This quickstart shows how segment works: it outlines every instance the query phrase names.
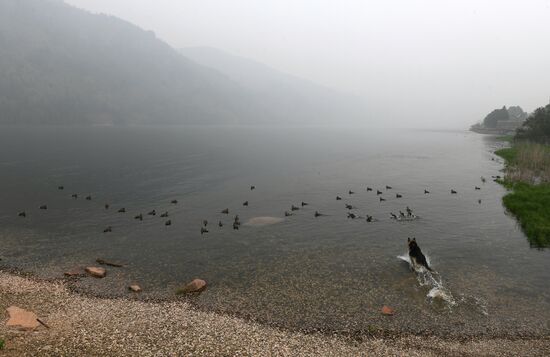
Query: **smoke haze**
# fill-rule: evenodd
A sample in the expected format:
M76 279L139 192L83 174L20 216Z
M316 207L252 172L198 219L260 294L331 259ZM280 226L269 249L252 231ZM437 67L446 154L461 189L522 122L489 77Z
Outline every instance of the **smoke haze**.
M520 105L528 112L548 102L550 75L550 48L546 45L550 40L550 2L538 0L526 1L458 1L452 2L430 1L280 1L260 2L248 0L234 2L216 1L68 0L70 4L92 11L115 15L152 31L175 48L209 46L264 63L275 68L339 90L360 96L370 109L364 123L410 127L440 127L459 128L481 119L491 109L505 105Z

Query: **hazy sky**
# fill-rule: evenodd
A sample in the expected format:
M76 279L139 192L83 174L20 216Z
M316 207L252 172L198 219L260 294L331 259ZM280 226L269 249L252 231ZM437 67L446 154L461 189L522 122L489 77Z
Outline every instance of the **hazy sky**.
M370 120L375 119L398 126L463 127L482 118L491 109L505 105L520 105L527 111L548 103L550 95L550 0L468 0L454 1L432 0L332 0L232 0L65 0L71 4L93 11L115 15L154 32L174 47L210 46L259 61L276 68L362 97L371 109Z

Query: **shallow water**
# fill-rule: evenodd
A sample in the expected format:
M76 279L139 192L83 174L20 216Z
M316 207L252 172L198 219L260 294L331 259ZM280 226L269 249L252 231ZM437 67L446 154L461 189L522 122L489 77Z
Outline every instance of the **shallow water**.
M81 278L74 288L98 295L128 296L127 285L137 281L144 289L141 298L173 298L176 287L198 276L208 281L210 289L193 300L200 307L231 313L290 328L323 329L352 332L382 329L412 333L513 335L518 334L548 334L550 317L550 252L531 248L514 219L506 214L500 199L506 190L490 180L503 166L491 152L501 144L491 138L468 132L400 131L362 129L299 129L194 127L134 128L4 128L0 129L0 229L2 262L45 277L61 277L66 269L93 264L96 258L127 264L124 268L109 268L106 279ZM438 298L434 284L415 273L398 257L406 252L406 237L415 237L437 273L435 279L452 299ZM404 211L408 205L420 219L400 222L390 219L390 212ZM373 215L375 222L347 219L346 202L353 205L358 216ZM255 217L280 217L284 221L272 224L243 224ZM304 201L310 203L287 218L283 212ZM380 316L382 305L395 307L395 317ZM381 203L375 193L366 191L367 185L381 190L386 201ZM159 214L168 210L172 226L165 226ZM238 231L231 228L235 213L243 223ZM207 219L209 233L200 235L202 220ZM143 212L142 223L132 217ZM49 205L46 211L37 209L42 203ZM112 226L112 233L102 233L106 226ZM145 214L156 208L156 217ZM79 193L79 199L71 199L71 193ZM16 216L25 209L27 218ZM229 216L219 212L229 207ZM314 218L316 210L326 215ZM116 213L123 206L128 213ZM480 175L488 179L483 185Z

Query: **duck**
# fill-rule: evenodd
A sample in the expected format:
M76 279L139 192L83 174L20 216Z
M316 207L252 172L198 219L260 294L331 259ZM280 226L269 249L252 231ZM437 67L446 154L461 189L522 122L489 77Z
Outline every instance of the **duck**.
M218 224L219 227L223 227L223 225L222 221L219 221Z
M429 194L430 192L426 189L424 189L424 194Z
M309 205L307 202L302 201L301 204L302 207Z
M84 198L87 200L92 200L92 196L90 195L89 195Z
M71 198L76 199L78 198L78 194L75 193L71 195Z
M457 191L453 189L451 189L451 194L457 194Z
M64 186L58 186L58 190L64 190Z
M109 209L110 205L109 204L105 204L104 207L106 210Z
M371 222L373 221L373 217L369 215L366 215L366 220L367 222Z
M382 202L387 200L382 197L379 197L379 201Z
M404 211L403 213L400 209L399 212L400 216L404 218L405 216Z
M143 216L140 212L140 214L135 216L134 219L138 220L143 221Z
M250 185L250 190L255 190L256 187L253 185L251 187Z
M209 232L206 228L202 227L201 228L201 232L200 230L201 234L202 235Z
M249 204L248 200L247 202L246 200L244 203L243 201L243 206L248 206Z
M376 194L378 195L382 195L380 194L384 193L379 190L377 190Z
M284 212L285 217L288 217L293 215L293 214L287 211Z
M349 219L354 219L358 217L353 213L349 212L347 215L348 220Z
M341 200L343 199L339 196L336 196L336 200Z
M374 190L370 187L368 187L366 188L367 192L372 191Z
M26 213L27 212L23 211L17 214L19 215L17 216L22 217L26 217Z
M42 205L38 208L42 210L47 210L48 206L47 208L47 205Z
M346 209L350 210L354 208L353 206L349 204L345 204Z
M234 230L238 230L239 228L239 224L236 222L233 223L233 228Z
M482 176L481 175L481 180L484 184L486 182L486 178Z
M482 200L480 199L478 199L478 204L481 204Z
M224 214L229 214L229 210L227 207L226 209L224 209L220 212Z
M165 226L170 226L171 224L171 220L167 220L165 223Z
M148 212L148 215L155 216L156 215L156 211L154 208L152 211Z
M392 212L391 211L390 215L392 219L398 219L397 215Z
M118 211L118 213L125 213L126 211L124 207L122 209L121 207Z
M177 204L178 202L178 200L177 199L173 199L171 202L171 204Z
M356 193L351 190L348 191L349 195L355 194L353 193Z
M315 211L314 216L315 217L325 216L323 215L325 214L322 214L317 211Z
M385 186L386 190L388 190L392 189L392 187L387 185Z
M205 228L208 224L208 221L207 220L203 220L203 225Z
M112 228L113 227L109 226L102 231L105 233L112 232Z
M166 211L160 215L161 218L165 218L169 216L168 212Z
M412 211L408 205L406 208L407 214L408 216L412 216L413 212L412 214Z
M402 198L402 195L398 193L396 194L396 198Z
M291 211L294 211L299 210L299 207L298 207L294 205L291 206Z
M475 190L480 190L480 187L476 186L475 185Z

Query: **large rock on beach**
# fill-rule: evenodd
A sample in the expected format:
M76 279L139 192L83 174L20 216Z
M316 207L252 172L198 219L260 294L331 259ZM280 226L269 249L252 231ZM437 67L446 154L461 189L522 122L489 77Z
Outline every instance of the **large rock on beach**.
M86 267L85 271L90 275L97 278L104 278L106 275L106 271L104 268L98 267Z
M128 289L133 292L136 292L137 293L142 291L142 288L137 284L133 284L131 285L130 285Z
M67 271L63 274L67 277L78 277L84 275L84 270L83 272L82 268L74 268L72 269Z
M199 293L205 290L207 286L207 282L201 279L195 279L183 287L178 289L175 293L179 295L184 294Z
M16 306L9 306L7 310L9 317L8 321L6 322L6 326L10 327L14 327L23 330L33 330L37 328L40 324L37 319L38 319L37 315L33 312L22 309Z

